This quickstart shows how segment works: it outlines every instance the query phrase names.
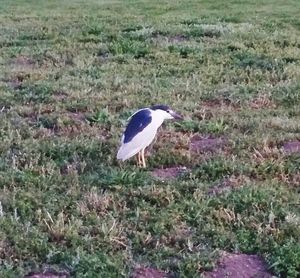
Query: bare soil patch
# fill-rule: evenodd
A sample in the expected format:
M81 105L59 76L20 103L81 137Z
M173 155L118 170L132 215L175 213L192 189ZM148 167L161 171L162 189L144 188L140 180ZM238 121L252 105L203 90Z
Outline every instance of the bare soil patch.
M140 267L136 267L133 272L130 276L130 278L167 278L171 276L162 271L158 270L154 268L148 267L138 266Z
M283 151L288 154L299 153L300 155L300 141L289 141L291 142L287 142L283 144Z
M156 38L154 39L163 41L164 40L173 43L178 43L186 41L190 40L189 39L186 35L182 34L177 34L173 35L169 34L165 34L162 32L158 31L154 31L153 33L152 31L152 38Z
M230 113L241 110L241 107L239 103L232 102L230 99L224 98L220 97L222 98L216 99L205 100L200 103L197 109L197 110L194 111L193 115L200 120L208 120L212 118L216 115L220 115L220 113L225 114Z
M206 109L210 110L214 109L233 110L240 110L241 108L239 103L231 102L233 101L229 99L224 97L221 97L217 99L212 99L203 101L200 103L200 107Z
M152 172L152 176L161 180L170 180L178 178L181 175L187 172L187 168L185 167L172 167L168 168L160 169L156 169Z
M29 79L30 77L30 73L23 71L18 71L14 72L11 72L9 76L5 78L2 79L8 86L14 90L19 90L23 88L23 82Z
M168 131L164 130L164 128L161 128L161 129L158 134L158 135L154 141L146 150L147 155L150 155L154 153L158 153L161 149L169 150L169 156L175 156L179 155L179 156L188 158L190 155L189 145L190 139L190 135L191 134L182 132Z
M226 277L235 278L251 278L255 277L260 278L271 278L272 276L268 270L267 266L263 260L257 255L237 254L224 253L222 257L219 261L217 267L213 271L204 273L204 277L209 278L222 278Z
M208 195L216 195L228 192L245 184L249 183L250 179L247 177L243 175L237 175L239 176L233 175L231 176L222 180L218 182L212 187L208 189Z
M13 59L12 58L11 65L13 65L19 67L32 67L35 63L33 59L32 61L32 59L25 56L19 56L17 57Z
M80 112L67 112L66 115L68 117L74 121L76 123L85 123L86 119L86 118L85 114L84 114Z
M39 113L44 116L42 119L38 119L38 113L33 113L29 120L33 124L39 124L42 126L35 130L34 138L47 137L54 135L73 137L82 134L90 134L102 139L107 135L107 131L88 125L86 121L86 115L80 112L70 112L58 113L53 117L50 116L53 111L49 110L44 110Z
M199 135L201 134L195 134L190 140L190 150L192 154L198 154L210 152L210 153L214 153L221 150L226 146L227 140L227 139L223 137L203 136Z
M30 78L33 73L35 69L35 61L32 59L25 56L19 56L13 59L12 59L8 62L8 66L11 68L10 73L10 77L6 80L5 80L10 87L15 90L21 89L22 87L23 82ZM35 72L34 74L36 78L39 77L40 73L39 72Z
M53 96L55 100L62 101L68 97L68 94L62 90L57 90L53 92Z
M228 106L232 103L228 100L224 99L213 99L209 100L206 100L201 102L200 105L201 107L208 108L218 108L222 106Z
M188 37L184 35L173 35L175 36L171 36L167 37L167 40L172 43L176 43L181 42L188 41Z
M24 278L66 278L70 277L70 274L68 272L64 271L59 272L57 271L53 271L47 270L49 271L41 272L32 272L24 276Z
M160 45L168 45L181 46L185 45L190 41L188 37L182 34L174 35L166 35L155 33L153 34L152 35L152 39L151 39L155 44Z

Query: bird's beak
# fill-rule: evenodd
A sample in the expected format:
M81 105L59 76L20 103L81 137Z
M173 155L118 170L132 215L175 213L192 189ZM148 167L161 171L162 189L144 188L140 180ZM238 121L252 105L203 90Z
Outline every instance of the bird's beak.
M184 119L183 116L173 111L172 112L171 114L175 120L183 120Z

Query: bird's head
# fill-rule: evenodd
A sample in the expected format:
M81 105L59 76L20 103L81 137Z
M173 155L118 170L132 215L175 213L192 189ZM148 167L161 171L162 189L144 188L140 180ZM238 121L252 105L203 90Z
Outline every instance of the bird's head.
M149 108L151 109L151 110L159 112L164 119L170 119L181 120L184 118L181 115L172 110L169 106L165 105L155 105Z

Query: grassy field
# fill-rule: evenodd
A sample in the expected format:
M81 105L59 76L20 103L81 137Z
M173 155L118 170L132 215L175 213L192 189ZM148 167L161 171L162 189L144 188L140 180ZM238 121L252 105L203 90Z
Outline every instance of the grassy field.
M127 277L137 265L150 266L168 272L176 277L196 277L213 268L221 251L257 254L263 258L277 277L300 277L300 153L283 152L285 142L300 140L300 0L198 1L144 0L138 1L78 0L66 1L0 0L0 277L21 277L27 273L50 267L68 272L75 277L117 277ZM165 124L151 150L147 170L137 169L134 160L121 164L116 160L116 152L128 116L138 108L158 103L168 104L185 116L185 122ZM222 146L209 151L192 151L189 141L197 135L222 140ZM178 178L162 181L150 174L156 169L184 165L188 170Z

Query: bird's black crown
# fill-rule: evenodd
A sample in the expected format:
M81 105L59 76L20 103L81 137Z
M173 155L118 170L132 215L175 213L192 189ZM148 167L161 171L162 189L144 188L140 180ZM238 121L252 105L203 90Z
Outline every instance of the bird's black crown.
M159 110L157 109L167 111L171 108L169 106L165 105L153 105L155 106L151 106L150 109L153 110Z

